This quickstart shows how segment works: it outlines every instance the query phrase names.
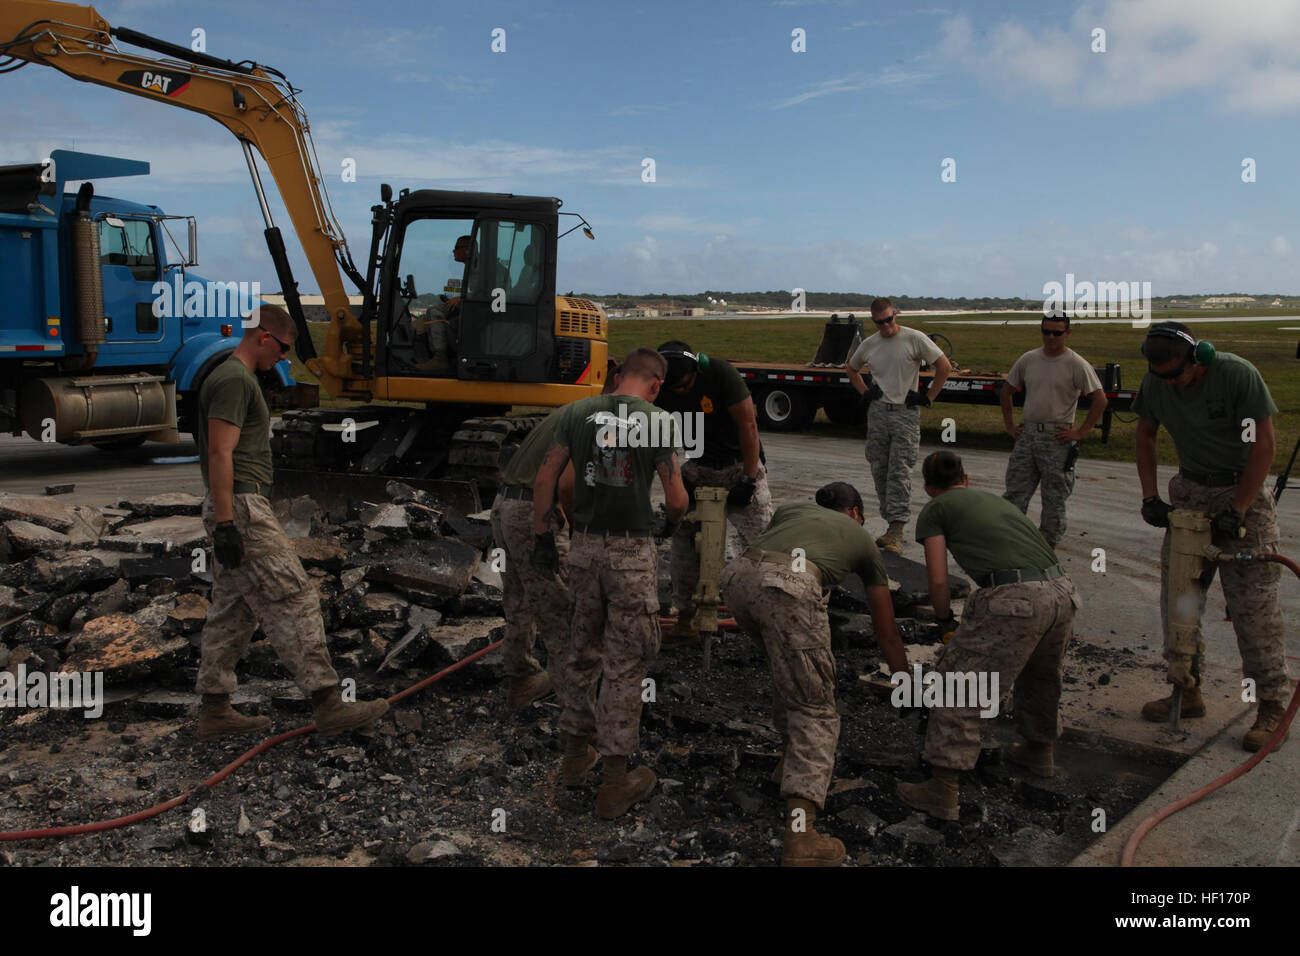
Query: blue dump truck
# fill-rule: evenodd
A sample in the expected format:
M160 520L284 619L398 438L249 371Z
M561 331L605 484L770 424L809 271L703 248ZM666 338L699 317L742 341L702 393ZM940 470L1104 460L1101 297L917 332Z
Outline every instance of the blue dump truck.
M43 163L0 167L0 429L44 441L121 449L151 441L178 442L180 432L191 432L198 391L207 375L229 355L241 337L245 318L261 293L257 283L210 282L196 275L197 234L193 217L170 216L155 206L95 195L94 180L149 174L146 162L55 149ZM301 403L286 359L262 378L270 400L277 408ZM65 183L83 182L79 189L65 193Z

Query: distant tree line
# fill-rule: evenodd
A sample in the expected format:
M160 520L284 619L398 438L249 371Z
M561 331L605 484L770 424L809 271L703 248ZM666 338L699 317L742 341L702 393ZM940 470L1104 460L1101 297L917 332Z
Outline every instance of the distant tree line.
M805 292L805 305L808 310L818 311L854 309L863 310L877 295L887 295L900 311L937 310L979 310L1000 311L1042 309L1043 298L1028 299L1019 297L942 297L891 295L875 292ZM604 302L607 309L620 310L642 305L661 309L702 308L720 310L751 308L790 309L793 298L791 291L737 292L707 290L701 293L689 294L650 293L641 295L614 294L606 295L580 294ZM1218 293L1201 295L1152 297L1153 307L1169 307L1171 303L1197 303L1213 295L1243 295L1247 293ZM1255 292L1256 305L1266 306L1279 296ZM1296 297L1282 295L1282 303L1295 303Z

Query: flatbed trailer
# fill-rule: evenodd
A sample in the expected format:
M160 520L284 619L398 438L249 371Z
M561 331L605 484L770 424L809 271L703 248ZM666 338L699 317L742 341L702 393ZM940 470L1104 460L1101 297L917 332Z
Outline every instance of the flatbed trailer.
M819 409L824 409L830 421L841 424L861 424L865 420L859 407L859 397L843 365L861 338L861 322L849 316L847 323L832 315L813 362L803 365L726 359L743 376L753 396L760 428L776 431L795 431L810 425ZM954 370L943 386L937 401L998 406L1005 375L961 372L954 361ZM1113 413L1129 411L1137 391L1124 388L1118 362L1095 368L1109 403L1097 427L1101 429L1103 442L1108 442ZM923 368L920 378L923 390L933 381L933 372ZM1092 404L1085 395L1080 397L1080 407L1086 409ZM1023 405L1023 389L1013 399L1017 406ZM864 376L870 386L870 374Z

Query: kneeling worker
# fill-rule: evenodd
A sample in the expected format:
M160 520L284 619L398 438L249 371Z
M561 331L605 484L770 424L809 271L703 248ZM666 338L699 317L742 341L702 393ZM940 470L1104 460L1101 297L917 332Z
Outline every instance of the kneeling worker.
M971 489L959 456L943 450L927 456L922 467L926 493L933 499L919 513L915 538L924 545L930 600L942 625L956 626L949 602L947 550L978 587L966 601L964 618L945 648L938 669L941 674L974 674L991 685L995 708L1000 687L1014 680L1017 727L1028 743L1014 745L1008 759L1040 777L1054 776L1054 742L1060 735L1059 707L1062 663L1079 597L1038 528L1013 504L995 494ZM930 715L923 755L932 768L932 777L923 783L899 783L897 790L902 801L939 819L957 821L959 814L959 772L975 768L981 745L980 708L947 700Z
M832 774L840 725L835 703L836 670L830 643L827 590L849 573L857 573L864 583L877 640L892 671L907 670L906 654L897 632L886 572L872 536L863 526L863 503L860 494L848 483L834 482L818 490L815 501L779 507L768 529L754 540L751 548L726 566L719 582L738 624L755 639L761 638L770 666L774 692L773 721L785 745L777 773L787 805L782 864L789 866L835 866L844 861L844 843L812 829L818 810L823 807Z

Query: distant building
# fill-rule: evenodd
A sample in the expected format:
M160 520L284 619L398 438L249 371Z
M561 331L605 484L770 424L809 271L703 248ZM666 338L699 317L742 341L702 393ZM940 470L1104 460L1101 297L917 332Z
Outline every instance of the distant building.
M1257 302L1254 296L1217 296L1215 297L1209 297L1204 300L1203 305L1207 307L1217 305L1247 304Z
M625 317L640 318L646 318L659 317L661 311L655 308L639 307L639 306L627 310L623 313Z

